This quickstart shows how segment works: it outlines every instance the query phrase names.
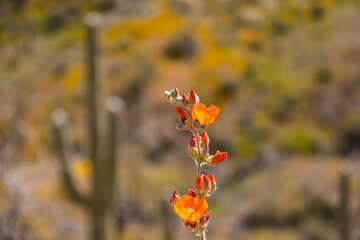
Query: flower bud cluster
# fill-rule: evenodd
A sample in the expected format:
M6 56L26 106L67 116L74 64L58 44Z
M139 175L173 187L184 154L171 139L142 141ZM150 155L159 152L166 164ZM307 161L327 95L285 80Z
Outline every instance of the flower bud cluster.
M196 192L199 196L208 198L217 188L216 181L214 175L211 173L208 177L205 172L203 172L198 174L195 182Z
M165 91L164 96L170 103L177 106L176 110L176 114L177 114L179 118L179 122L176 126L177 130L189 130L195 132L201 133L206 130L206 125L201 123L196 119L192 119L191 112L193 107L200 102L198 95L192 89L188 95L184 94L181 96L177 88L175 88L170 91Z
M199 139L198 140L195 134L192 134L192 136L190 142L188 146L188 153L190 157L194 160L197 165L199 160L199 164L206 164L207 161L209 157L209 146L210 140L205 130ZM199 146L197 146L197 141L199 141Z
M172 89L169 93L169 91L165 91L164 93L164 97L170 101L170 103L175 104L179 102L180 100L181 102L181 96L180 98L179 92L177 88Z

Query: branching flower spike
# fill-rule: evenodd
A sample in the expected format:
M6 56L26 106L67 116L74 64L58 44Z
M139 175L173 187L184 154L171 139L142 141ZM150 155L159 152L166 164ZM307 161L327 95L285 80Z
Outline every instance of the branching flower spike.
M208 176L205 172L200 172L202 165L214 166L227 159L227 152L216 151L215 155L209 155L209 147L210 139L206 131L207 126L215 121L219 113L219 108L213 105L208 108L200 102L198 95L192 89L188 95L184 94L181 96L177 88L175 88L170 91L165 91L164 96L170 103L176 106L176 114L179 118L179 122L176 127L179 130L189 130L192 134L188 147L188 154L193 159L196 166L197 174L195 181L195 191L190 188L187 195L180 196L175 190L171 197L170 203L173 207L174 212L181 217L185 227L196 236L201 238L202 240L206 240L206 231L210 217L210 214L206 200L217 188L215 177L212 173Z

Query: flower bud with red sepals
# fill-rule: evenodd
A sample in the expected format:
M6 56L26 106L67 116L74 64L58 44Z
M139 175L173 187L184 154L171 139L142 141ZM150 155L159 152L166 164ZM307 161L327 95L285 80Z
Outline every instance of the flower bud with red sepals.
M200 139L201 141L201 148L202 150L200 155L201 161L202 162L206 161L208 159L209 155L209 138L205 130Z
M203 179L202 188L206 191L208 191L210 186L210 181L206 174L203 172L201 174Z
M195 135L193 133L189 144L189 148L196 148L197 146L197 140Z
M176 109L176 113L179 117L180 118L187 118L188 115L187 114L181 107L177 107Z
M182 99L181 98L182 103L185 108L188 108L190 102L188 101L190 101L188 96L185 94L183 94Z
M221 154L218 150L215 154L215 155L210 156L207 160L206 164L210 166L215 166L215 164L219 163L227 159L227 152L222 152Z
M181 107L177 107L176 109L176 113L180 119L180 123L184 125L181 126L184 127L186 126L187 128L188 122L188 118L187 120L188 115L187 114Z
M202 229L204 229L202 230L206 229L209 221L211 212L206 212L200 219L198 222L198 226Z
M198 233L197 226L197 222L195 221L183 220L184 226L186 228L191 232L196 235Z
M201 136L200 140L203 142L205 142L207 139L209 142L209 137L206 131L205 130Z
M195 160L197 159L198 150L197 147L197 140L195 135L193 134L191 138L190 142L188 146L188 152L191 157Z
M195 90L191 90L189 96L190 94L190 99L189 101L191 105L194 105L200 102L200 100L198 96L194 91Z
M211 173L208 178L209 178L211 186L210 190L210 194L212 194L217 188L217 186L215 178L213 174Z
M171 93L170 98L170 102L174 104L176 104L181 103L181 99L182 99L177 88L175 88L171 90L170 95Z
M198 195L208 197L211 187L209 178L208 178L204 172L200 173L202 174L199 173L196 179L195 184L195 185Z
M179 96L179 92L177 88L175 88L171 90L171 95L174 99L175 98Z
M190 189L189 190L188 195L193 196L191 197L196 197L196 194L194 190Z
M201 189L202 185L202 178L200 173L199 173L196 178L195 185L196 189L198 192L201 191L202 187Z
M189 225L191 228L195 228L197 226L197 222L195 221L193 221L189 223Z
M174 206L174 200L180 198L179 193L178 195L177 191L174 191L174 192L171 197L170 202L171 205Z

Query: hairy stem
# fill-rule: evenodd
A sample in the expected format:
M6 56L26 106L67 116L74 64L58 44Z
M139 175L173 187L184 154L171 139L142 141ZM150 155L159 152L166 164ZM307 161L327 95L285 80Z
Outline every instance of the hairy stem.
M196 177L200 172L201 165L200 160L200 138L198 133L196 133L197 151L198 149L197 160L197 172Z
M176 103L175 105L181 108L188 116L192 123L192 120L193 122L191 115L191 114L188 109L183 106L183 105Z
M206 234L204 230L201 235L201 239L204 240L206 240Z

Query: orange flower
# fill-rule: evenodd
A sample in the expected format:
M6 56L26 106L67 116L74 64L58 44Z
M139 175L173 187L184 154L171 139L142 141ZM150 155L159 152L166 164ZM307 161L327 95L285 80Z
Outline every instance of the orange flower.
M174 201L174 205L173 209L175 213L181 217L182 219L190 221L196 221L200 219L206 212L208 208L208 205L205 198L203 197L199 198L188 195L184 195L179 199L175 199Z
M206 108L204 104L200 103L196 103L198 104L194 105L191 111L191 115L194 120L196 119L202 124L208 125L214 122L217 117L219 113L219 108L215 107L217 106L212 105L208 108Z
M208 163L210 166L214 166L214 165L223 161L227 159L227 152L222 152L221 154L218 150L215 154L215 155L209 157L208 162Z

